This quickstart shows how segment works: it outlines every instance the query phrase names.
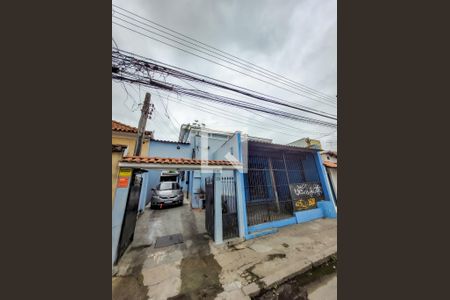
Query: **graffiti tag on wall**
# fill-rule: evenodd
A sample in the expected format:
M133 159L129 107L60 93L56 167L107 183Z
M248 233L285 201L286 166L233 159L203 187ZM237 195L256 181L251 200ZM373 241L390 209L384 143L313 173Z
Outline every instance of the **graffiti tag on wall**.
M301 183L291 184L289 185L291 193L292 199L295 200L299 199L312 198L323 199L323 191L320 183L316 182L304 182L306 183Z
M314 198L310 198L306 200L301 199L295 201L295 209L296 211L300 210L304 210L314 208L318 207L317 206L316 199Z
M303 183L289 184L292 199L294 203L295 210L302 210L309 209L317 207L317 200L323 200L324 196L322 188L320 182L307 182Z

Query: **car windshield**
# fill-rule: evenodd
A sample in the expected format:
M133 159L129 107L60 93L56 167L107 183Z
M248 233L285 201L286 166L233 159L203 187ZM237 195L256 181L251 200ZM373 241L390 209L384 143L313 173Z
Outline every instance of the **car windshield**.
M163 182L159 184L158 189L159 190L171 190L178 189L178 183L170 182Z

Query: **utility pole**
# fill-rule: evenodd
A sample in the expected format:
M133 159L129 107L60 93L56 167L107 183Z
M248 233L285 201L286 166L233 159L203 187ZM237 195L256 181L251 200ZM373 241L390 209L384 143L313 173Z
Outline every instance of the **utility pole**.
M145 98L143 106L141 110L141 116L139 121L137 137L136 143L133 156L139 156L141 152L141 149L145 131L146 123L148 118L151 118L151 115L154 109L154 105L150 103L151 97L150 93L146 92Z

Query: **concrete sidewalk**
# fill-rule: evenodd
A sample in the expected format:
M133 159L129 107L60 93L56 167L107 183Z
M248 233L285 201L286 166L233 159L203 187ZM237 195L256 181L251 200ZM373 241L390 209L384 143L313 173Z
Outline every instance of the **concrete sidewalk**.
M263 288L268 288L309 270L314 266L319 265L333 255L337 254L337 219L319 219L313 221L281 228L278 233L250 240L231 247L222 247L212 246L211 253L222 268L220 280L224 290L216 299L246 299L258 293Z
M337 223L335 219L320 219L279 229L277 233L247 241L231 246L223 245L215 246L205 233L204 210L190 210L188 202L184 206L158 211L146 210L138 220L135 235L135 239L117 266L117 275L112 282L113 299L194 299L248 299L259 292L261 288L266 288L310 269L312 265L319 264L337 251ZM162 248L154 248L156 237L177 233L183 234L184 243Z

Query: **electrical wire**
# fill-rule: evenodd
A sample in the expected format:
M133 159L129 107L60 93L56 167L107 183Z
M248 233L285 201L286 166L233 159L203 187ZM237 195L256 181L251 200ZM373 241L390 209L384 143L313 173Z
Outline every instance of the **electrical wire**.
M213 53L232 60L252 69L256 69L264 74L268 74L280 82L287 82L297 87L298 89L321 98L327 100L337 101L337 99L324 93L300 83L292 80L284 76L268 70L248 61L214 47L181 33L136 14L117 5L112 4L112 6L136 17L147 22L148 23L144 23L118 11L113 11L116 13L133 20L139 23L147 26L158 31L178 39L205 50L209 51ZM171 32L175 33L175 35L163 30L157 27L163 28ZM158 26L156 27L149 24L151 24ZM180 36L185 38L178 37Z
M132 83L142 84L154 89L160 89L183 95L188 95L201 100L213 101L242 108L246 108L262 112L308 123L331 127L337 127L336 124L321 120L299 115L284 111L272 109L251 103L202 91L194 89L188 89L178 85L170 84L144 76L131 73L124 71L120 71L120 76L117 71L118 66L112 66L116 71L112 73L112 78L117 80L126 81Z
M132 71L137 72L142 72L144 69L148 72L156 72L173 76L177 78L184 78L184 79L198 82L218 87L235 92L263 101L284 106L305 112L327 118L334 120L338 118L328 115L315 112L311 110L285 103L272 99L256 95L236 88L228 87L224 85L203 79L168 68L159 66L153 63L143 60L139 60L132 56L126 55L115 49L112 54L113 56L113 63L116 63L115 68L121 72L124 73Z
M204 57L191 52L187 50L173 45L160 40L128 27L113 21L112 23L116 25L136 33L156 41L171 47L187 53L193 55L202 59L213 63L246 76L257 80L262 82L279 88L292 93L309 99L315 101L328 105L332 107L336 107L336 104L309 97L292 90L285 88L274 83L254 76L244 72L238 70ZM148 30L125 20L121 20L141 29L148 31ZM191 48L188 45L184 47ZM195 50L201 52L203 51L197 50ZM113 16L114 18L118 17Z
M171 127L169 126L161 126L158 128L163 129L164 132L170 136L174 135L177 139L178 136L178 132L177 131L173 131ZM160 112L158 112L155 108L155 116L159 118L161 123L159 124L164 124L166 118L163 117ZM156 122L156 119L155 120Z
M215 113L210 110L206 109L205 110L203 106L199 106L198 104L194 105L191 105L184 102L185 103L179 103L182 105L201 111L205 112L212 115L218 116L218 117L234 121L242 124L267 130L267 127L260 126L256 125L253 123L245 122L241 120L231 117L226 117L223 113ZM271 131L283 134L288 136L299 137L296 135L290 134L288 133L275 130L271 130Z
M256 70L251 66L244 64L243 63L244 67L241 65L242 63L234 59L226 57L216 52L210 50L204 47L196 45L188 41L181 39L182 40L189 43L195 45L192 47L180 42L153 31L143 28L133 23L116 16L112 17L144 30L152 34L159 36L168 40L176 43L193 50L207 55L213 57L222 61L243 69L250 72L278 82L287 86L298 90L311 96L315 96L323 100L328 101L333 104L335 103L333 98L329 99L325 98L322 96L318 96L311 92L303 89L279 79L279 78L260 70ZM141 24L148 26L171 36L177 37L173 35L166 32L160 30L152 26L139 21L119 12L117 13L123 16ZM205 52L197 49L194 47L200 47L201 48L223 57L225 57L225 60L219 57ZM233 62L239 63L237 64Z
M172 118L168 109L168 106L165 106L162 100L162 97L158 91L158 93L159 99L165 110L166 115L167 119L169 119L171 125L172 125L176 132L178 132L178 128L177 127L173 122L174 119L179 125L180 126L179 122L173 117Z
M246 109L245 110L253 114L255 114L265 119L276 123L276 125L278 128L287 129L291 130L292 129L303 131L305 130L291 125L281 122L279 121L281 120L275 120L269 117L262 114L258 114L260 113ZM184 80L179 78L179 80L189 85L194 88L198 89L197 87L190 83L185 81ZM233 94L227 91L221 91L228 94ZM219 88L213 87L211 88L218 90L219 90ZM215 107L215 106L211 104L211 106ZM273 123L272 126L274 126ZM266 125L268 124L263 124Z
M337 117L335 115L315 109L304 106L303 105L288 101L272 96L247 88L217 79L204 75L175 66L164 63L160 61L127 51L116 48L113 48L114 51L118 51L124 54L138 58L164 67L168 69L173 69L178 71L182 73L186 73L195 77L206 79L210 81L216 82L226 86L230 86L234 88L239 89L262 96L268 98L277 100L282 103L288 103L286 104L296 105L299 107L323 114L326 114L333 117ZM246 96L245 94L242 95Z
M198 110L220 117L226 119L235 121L239 123L267 130L268 128L267 124L260 122L256 121L252 118L251 123L246 120L238 119L239 116L229 114L220 109L216 107L211 105L207 107L200 105L197 103L185 103L189 99L184 99L184 102L180 102L180 100L174 99L167 95L167 99L176 103L190 107L196 110ZM298 135L293 134L278 130L273 130L271 127L271 131L275 132L280 133L287 136L292 136L298 138ZM299 130L301 131L310 132L314 131L303 130ZM211 110L212 106L216 108L216 110ZM323 134L321 133L315 133L318 134ZM260 126L257 125L260 124Z

